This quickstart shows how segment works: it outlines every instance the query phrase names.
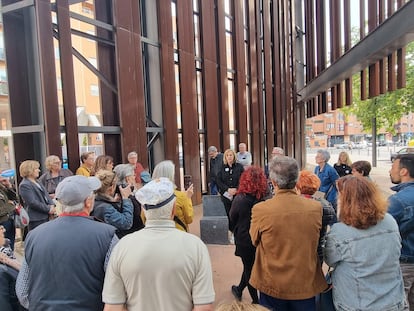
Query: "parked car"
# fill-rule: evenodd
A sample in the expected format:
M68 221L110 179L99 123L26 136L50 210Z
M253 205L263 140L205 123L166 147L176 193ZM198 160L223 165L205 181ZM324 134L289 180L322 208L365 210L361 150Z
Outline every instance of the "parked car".
M393 162L396 156L400 154L414 153L414 147L406 147L401 149L395 153L391 153L390 157L391 161L392 162Z

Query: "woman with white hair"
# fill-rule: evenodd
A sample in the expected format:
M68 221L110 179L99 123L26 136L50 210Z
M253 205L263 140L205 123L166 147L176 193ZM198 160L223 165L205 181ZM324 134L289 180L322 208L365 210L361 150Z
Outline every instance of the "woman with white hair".
M129 185L132 192L129 196L134 208L133 213L133 222L131 228L123 231L124 234L128 234L139 230L144 228L144 224L143 220L141 216L141 204L135 199L135 194L138 189L135 178L134 166L130 164L120 164L114 167L114 171L116 175L117 179L117 186L116 193L120 196L120 187L125 187ZM140 183L139 185L141 188L142 186Z
M321 149L317 151L315 158L317 165L315 168L314 172L318 177L320 179L321 183L319 190L325 194L325 199L330 202L335 210L336 212L337 200L337 196L336 181L339 177L337 172L328 162L330 158L330 153L326 150Z
M176 225L176 228L184 231L188 231L188 226L193 220L193 208L191 198L193 194L193 186L192 183L186 191L182 191L178 190L176 184L175 187L174 193L176 197L176 204L174 220ZM174 184L175 166L173 162L169 160L165 160L157 164L153 171L152 178L154 179L162 177L166 177Z

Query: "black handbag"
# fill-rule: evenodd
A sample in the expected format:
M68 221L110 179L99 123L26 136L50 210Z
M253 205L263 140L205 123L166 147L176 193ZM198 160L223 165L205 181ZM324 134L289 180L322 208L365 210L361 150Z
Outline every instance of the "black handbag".
M336 310L333 303L332 290L332 281L331 276L332 270L329 270L326 275L325 277L328 284L328 288L318 295L316 297L316 311L334 311Z

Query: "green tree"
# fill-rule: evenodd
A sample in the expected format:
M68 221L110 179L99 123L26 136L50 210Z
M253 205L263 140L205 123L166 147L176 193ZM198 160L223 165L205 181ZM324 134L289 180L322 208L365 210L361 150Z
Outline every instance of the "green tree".
M353 75L353 106L341 108L345 115L354 114L362 124L364 131L368 132L372 130L372 121L374 117L376 117L377 123L377 128L384 128L387 132L396 133L395 125L401 118L404 115L414 111L414 43L410 43L406 48L406 88L380 95L374 98L362 101L360 94L360 73Z

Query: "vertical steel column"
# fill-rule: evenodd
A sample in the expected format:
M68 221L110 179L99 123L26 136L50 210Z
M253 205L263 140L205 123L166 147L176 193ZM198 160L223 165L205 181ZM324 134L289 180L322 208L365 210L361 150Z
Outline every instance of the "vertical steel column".
M351 17L350 4L350 0L344 0L344 53L346 53L351 47L351 25L350 21ZM345 80L345 105L349 106L350 105L352 104L352 100L353 96L352 91L352 77L351 77Z
M218 48L218 53L219 57L218 61L219 67L219 98L221 106L222 144L222 150L228 149L230 146L229 114L228 103L228 89L227 66L226 43L225 12L224 1L216 1L217 9L217 15L218 19L217 24Z
M255 0L249 0L244 3L248 4L247 12L248 16L248 53L247 57L249 72L250 93L248 95L250 98L250 104L252 133L251 140L254 148L250 148L254 159L257 164L264 165L264 159L268 157L264 153L265 147L264 134L264 128L263 124L264 116L262 106L263 103L259 77L260 51L258 44L257 35L258 28L260 28L257 23L258 5Z
M264 87L264 98L267 139L266 145L268 150L270 150L278 143L276 138L280 133L279 126L281 129L281 125L278 119L281 115L277 112L277 108L280 104L280 98L274 97L272 86L274 82L280 86L280 84L276 72L279 59L277 62L275 58L279 56L279 42L277 37L279 33L277 24L274 19L271 19L269 1L265 0L263 1L262 20L262 27L263 31L262 35L262 39L263 44L261 45L263 49L261 52L263 56L263 70L262 75L264 79L263 83ZM271 43L271 29L274 29L273 50ZM272 51L273 53L273 60L272 57Z
M245 41L244 36L245 28L244 30L243 7L242 0L236 0L234 3L234 20L233 45L235 53L234 68L236 72L235 77L235 98L236 106L237 126L238 138L237 136L238 143L242 142L249 143L248 130L248 124L251 120L247 115L246 85ZM247 146L253 150L254 146Z
M177 1L177 26L178 36L179 58L180 94L181 105L182 123L183 151L184 155L184 174L188 174L192 175L195 195L194 199L199 202L201 198L201 191L200 187L201 183L200 169L199 142L197 116L198 117L196 96L197 96L196 84L195 65L194 36L193 11L192 1L188 0L186 1Z
M99 81L100 98L102 115L102 124L105 126L120 126L119 103L118 104L117 94L106 85L106 84ZM101 74L114 85L117 85L116 67L115 58L115 47L101 42L97 42L97 53L98 67ZM104 140L105 154L113 156L115 163L123 163L127 161L125 154L133 150L123 150L120 137L121 134L104 134ZM112 0L100 0L99 5L95 5L95 19L110 25L113 25L113 13ZM113 41L115 35L113 31L107 30L97 26L96 33L98 37L111 41ZM147 166L147 162L145 162L145 157L143 158L140 151L139 160L145 166Z
M161 72L162 81L161 85L162 89L163 122L164 130L163 136L165 137L164 151L165 158L173 161L176 165L176 182L178 185L179 169L179 162L177 149L178 143L176 97L176 87L174 65L174 55L173 36L172 23L171 0L157 0L159 35L160 44Z
M114 24L116 28L116 51L118 82L118 99L120 106L120 116L122 128L122 150L127 151L136 150L139 156L139 161L143 163L148 163L146 124L146 118L142 58L141 35L138 0L114 0Z
M203 59L202 67L203 85L204 114L205 118L204 122L206 130L206 141L205 152L209 146L213 145L219 148L222 146L220 133L221 123L221 118L219 117L221 112L220 107L218 88L218 67L217 69L218 57L217 55L218 49L217 47L212 47L212 43L217 42L217 33L216 24L217 16L215 8L214 0L205 0L200 1L201 7L200 21L201 45L201 51Z
M74 172L79 166L80 162L78 129L76 107L76 100L73 62L71 33L70 14L69 5L67 0L63 0L56 3L56 9L58 24L57 23L59 45L61 78L62 82L62 94L64 105L63 104L65 123L65 130L69 168Z

